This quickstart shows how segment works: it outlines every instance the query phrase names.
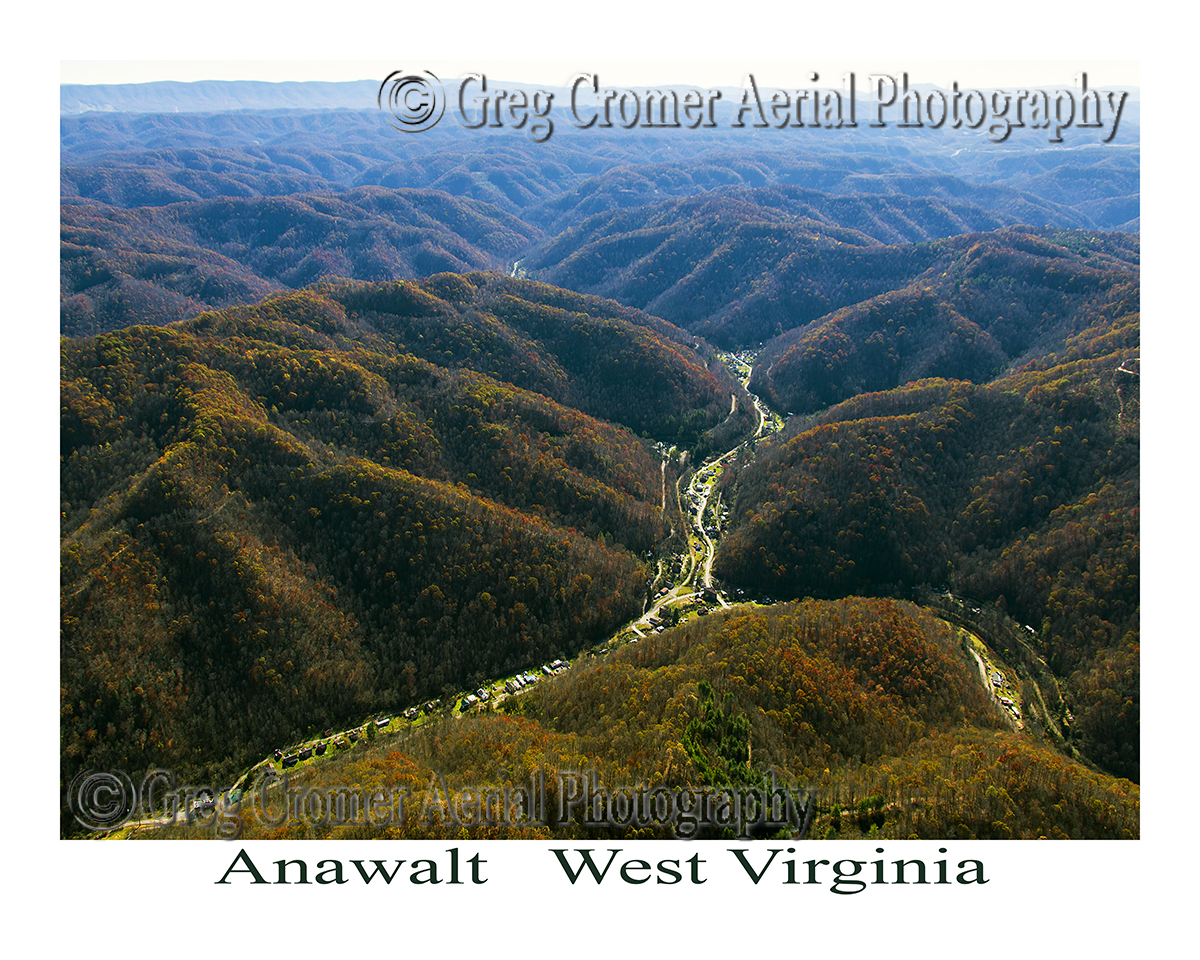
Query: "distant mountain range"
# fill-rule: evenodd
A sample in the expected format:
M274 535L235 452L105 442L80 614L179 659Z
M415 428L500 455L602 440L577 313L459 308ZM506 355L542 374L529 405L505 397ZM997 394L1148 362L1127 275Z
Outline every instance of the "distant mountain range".
M900 245L1022 224L1063 228L1137 230L1140 186L1138 147L1100 144L1068 150L983 143L953 152L926 137L908 138L901 150L889 140L866 138L851 142L789 134L797 147L783 150L778 139L719 129L703 138L634 130L583 131L537 144L515 130L482 134L446 124L415 137L390 128L377 111L248 110L206 113L89 113L62 119L63 281L62 328L68 332L98 331L133 322L162 322L322 279L414 279L444 270L521 269L527 276L624 301L729 344L761 340L854 301L850 293L812 297L782 278L791 271L824 274L851 260L878 262L877 245ZM802 296L812 302L798 313L763 308L765 289L777 305ZM236 236L221 221L237 220Z
M379 81L330 82L310 81L297 82L225 81L212 80L191 82L163 81L132 84L61 84L60 89L60 111L64 116L92 112L117 113L215 113L228 111L297 109L308 110L339 109L361 110L373 103L380 86Z

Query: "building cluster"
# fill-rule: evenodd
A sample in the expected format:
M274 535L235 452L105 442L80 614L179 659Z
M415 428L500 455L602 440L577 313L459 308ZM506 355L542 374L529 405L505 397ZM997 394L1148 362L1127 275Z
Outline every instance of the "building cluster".
M538 678L536 674L520 674L505 683L505 692L509 694L514 694L537 682Z
M541 667L541 676L535 673L525 673L519 674L506 681L503 686L504 693L511 695L517 694L539 680L543 676L549 677L557 674L567 669L570 665L569 661L557 659ZM460 703L460 712L464 712L491 699L491 692L481 687L473 693L463 697Z
M1015 719L1021 719L1021 713L1012 698L1002 695L1005 678L1003 674L999 671L993 671L991 675L991 681L993 688L993 693L999 701Z

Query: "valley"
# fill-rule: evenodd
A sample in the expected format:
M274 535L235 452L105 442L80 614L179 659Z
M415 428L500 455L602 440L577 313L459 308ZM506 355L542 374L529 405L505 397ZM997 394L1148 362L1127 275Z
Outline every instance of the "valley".
M657 575L646 587L651 596L640 616L577 654L572 662L529 663L515 675L487 678L474 691L460 690L443 699L397 705L373 714L360 724L277 747L272 754L249 766L228 787L191 787L162 799L167 815L133 820L106 834L107 838L202 836L244 821L247 804L264 815L271 798L299 787L310 795L337 781L331 772L349 756L366 751L366 756L394 756L449 735L459 723L482 722L513 711L513 699L574 683L611 663L623 648L686 628L715 612L726 618L752 618L776 602L769 597L744 599L745 591L713 584L711 567L727 517L713 496L725 462L746 451L751 457L757 440L782 428L782 418L751 393L757 417L753 432L724 452L711 456L692 470L682 470L675 489L681 517L686 518L685 549L657 562ZM991 613L989 621L972 602L948 595L937 598L941 627L960 644L959 664L968 659L979 668L974 683L990 703L992 723L1020 733L1031 720L1046 739L1062 746L1065 740L1054 718L1073 719L1055 684L1056 709L1048 709L1038 682L1038 666L1045 669L1044 661L1031 662L1033 669L1011 666L974 631L976 623L988 623L987 633L1028 631ZM721 354L719 359L746 385L752 376L755 353ZM843 812L821 797L818 807L828 824L838 823ZM668 458L675 455L683 462L688 457L672 448L660 464L664 485ZM317 826L330 826L327 816ZM1037 703L1022 701L1035 695Z

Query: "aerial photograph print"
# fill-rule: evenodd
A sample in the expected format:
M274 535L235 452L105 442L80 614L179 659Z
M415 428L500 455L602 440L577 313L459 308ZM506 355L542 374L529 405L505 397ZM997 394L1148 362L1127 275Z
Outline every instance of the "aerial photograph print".
M448 841L559 841L561 871L582 887L641 841L770 842L854 840L890 861L853 882L904 883L903 841L969 842L972 858L991 840L1140 839L1140 366L1141 92L1137 61L779 63L686 65L413 60L411 56L342 73L266 78L256 65L109 83L82 61L63 61L59 98L59 840L205 840L278 840L425 840L444 861ZM982 867L910 860L908 882L983 883ZM812 883L850 883L828 846ZM233 874L276 876L265 855ZM479 869L457 856L426 871Z

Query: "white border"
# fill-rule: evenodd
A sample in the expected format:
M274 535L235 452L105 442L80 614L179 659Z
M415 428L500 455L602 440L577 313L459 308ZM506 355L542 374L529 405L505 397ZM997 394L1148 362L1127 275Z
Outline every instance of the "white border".
M475 5L459 10L262 7L220 0L200 7L57 5L42 23L16 20L9 39L28 60L6 60L7 88L16 107L7 138L6 183L16 184L4 243L10 288L20 291L7 318L13 355L3 394L9 419L6 489L11 518L8 556L10 645L19 651L9 686L23 691L4 705L10 738L10 848L17 887L10 923L46 936L68 919L76 947L96 957L148 950L393 949L515 954L548 949L589 956L613 949L841 950L853 957L879 947L896 956L1048 954L1051 949L1135 949L1182 932L1183 894L1195 888L1187 821L1192 793L1176 772L1187 767L1184 682L1195 673L1190 619L1183 616L1193 532L1186 467L1169 453L1187 447L1194 321L1181 283L1195 271L1183 235L1196 223L1183 139L1192 124L1187 53L1163 34L1186 33L1176 14L1072 8L1061 12L1031 1L977 10L950 4L814 7L773 2L733 8L659 9L646 3ZM545 844L461 844L482 851L496 872L485 888L255 888L233 894L214 884L237 850L224 844L104 844L58 842L56 805L38 798L57 784L57 593L54 543L57 340L57 89L60 59L131 58L168 49L182 57L347 59L487 62L498 55L588 65L614 60L657 61L678 51L695 60L737 58L753 66L773 60L912 63L954 52L991 60L1141 60L1145 164L1143 202L1146 445L1143 685L1143 840L1133 843L984 843L941 845L985 861L992 882L984 888L875 888L845 898L815 888L755 887L733 874L701 887L586 889L561 882ZM325 844L319 856L416 856L409 844ZM318 856L317 844L255 845L255 860Z

